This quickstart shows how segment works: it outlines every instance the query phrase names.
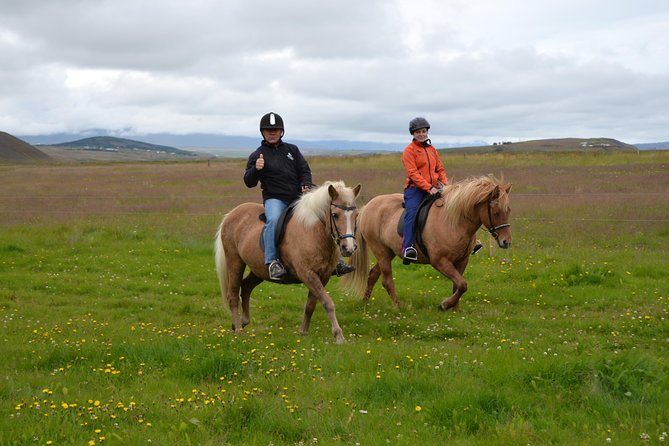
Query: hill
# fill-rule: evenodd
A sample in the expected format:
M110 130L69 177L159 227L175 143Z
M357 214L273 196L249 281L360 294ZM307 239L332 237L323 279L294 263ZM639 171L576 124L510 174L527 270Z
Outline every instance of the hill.
M122 138L105 136L96 136L73 141L56 144L52 144L53 147L59 147L83 150L104 151L116 152L117 151L147 151L161 153L174 154L184 156L194 156L193 152L179 149L174 147L159 145Z
M45 161L51 159L48 155L24 141L12 135L5 132L0 132L0 162L4 161L13 162L26 162Z
M489 146L471 147L448 149L442 149L450 153L454 152L463 153L503 153L507 152L511 153L532 152L569 152L578 151L582 152L631 151L639 150L634 146L614 139L606 138L562 138L560 139L550 139L534 140L518 142L499 142Z
M669 149L669 141L663 141L665 142L645 143L637 144L635 145L638 149L643 150L665 150Z
M152 133L132 136L152 144L170 146L201 153L208 153L218 156L229 157L228 152L235 150L246 156L259 146L261 139L260 135L251 137L220 134L194 133L184 134ZM291 143L296 144L302 151L311 153L315 155L328 154L333 151L364 152L370 152L401 151L406 145L406 140L396 143L373 141L326 140L307 140L297 139L289 136L286 140ZM71 141L92 136L117 136L104 129L89 129L79 133L61 133L45 135L20 135L24 140L34 145L50 145L59 144L63 141ZM486 141L448 142L441 143L435 141L441 148L478 146L485 145Z
M40 149L31 146L35 157L70 162L146 161L191 159L220 157L225 158L245 158L259 142L257 138L237 142L241 146L237 148L192 148L185 146L187 137L182 141L184 149L157 143L160 141L146 142L110 136L95 136L56 144L51 138L35 138L31 140ZM435 145L441 151L451 153L515 153L538 152L587 152L634 151L648 148L643 145L633 146L611 138L557 138L514 142L504 141L488 145L483 142L478 146L467 144L459 145L452 144L442 145L435 141ZM298 144L306 156L335 156L362 155L372 153L401 152L402 144L380 144L373 146L367 146L349 141L311 141ZM657 143L651 148L660 148L657 144L663 143ZM5 154L5 159L14 159ZM242 148L242 142L249 146Z

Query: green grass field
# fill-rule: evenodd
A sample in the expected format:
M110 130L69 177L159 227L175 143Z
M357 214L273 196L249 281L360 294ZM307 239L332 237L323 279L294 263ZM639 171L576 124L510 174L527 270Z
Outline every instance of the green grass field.
M470 286L455 314L435 310L452 285L429 266L394 264L398 296L405 306L396 309L379 283L368 303L340 289L337 277L328 284L347 343L335 346L324 310L316 308L309 336L298 335L306 294L304 286L263 283L255 290L251 305L252 322L241 336L230 332L230 313L220 296L213 263L212 240L221 217L237 203L260 200L259 189L246 190L241 180L244 161L70 165L0 166L0 445L184 445L404 445L427 444L478 445L644 445L669 443L669 151L634 154L551 154L443 155L449 179L493 173L513 183L511 198L514 245L510 250L485 250L473 258L465 274ZM380 193L401 192L403 177L399 156L310 159L317 182L342 178L350 185L363 183L363 202Z

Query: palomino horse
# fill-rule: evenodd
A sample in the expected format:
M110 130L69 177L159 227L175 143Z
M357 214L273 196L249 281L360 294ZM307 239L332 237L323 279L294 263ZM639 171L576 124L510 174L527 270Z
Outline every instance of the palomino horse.
M292 217L288 222L279 249L281 260L289 274L281 283L304 283L309 291L301 327L301 334L308 334L312 314L318 300L323 305L332 325L332 332L338 344L344 343L343 332L337 321L334 302L324 288L330 278L341 255L348 257L358 248L355 233L358 213L355 201L362 187L349 188L340 182L326 182L321 186L301 196L296 205ZM253 289L264 280L270 279L260 242L264 224L258 217L263 211L263 205L256 203L245 203L236 207L227 214L219 226L214 245L216 268L223 298L228 302L233 318L233 330L238 332L250 322L250 296ZM239 314L240 288L243 316ZM247 276L243 277L246 266L251 270Z
M485 226L501 248L510 248L512 240L509 221L509 192L512 184L503 185L491 175L462 181L445 187L440 198L435 201L428 214L422 234L423 244L427 248L427 253L418 248L418 263L430 264L453 282L453 294L440 303L439 310L458 309L459 299L467 291L467 282L462 278L476 239L475 235L481 224ZM343 284L368 299L378 278L382 275L382 283L395 305L400 306L392 276L391 261L396 256L401 256L402 239L397 230L399 220L403 212L403 198L401 194L376 195L360 212L359 249L353 256L352 263L357 270L343 279ZM369 271L368 245L378 262Z

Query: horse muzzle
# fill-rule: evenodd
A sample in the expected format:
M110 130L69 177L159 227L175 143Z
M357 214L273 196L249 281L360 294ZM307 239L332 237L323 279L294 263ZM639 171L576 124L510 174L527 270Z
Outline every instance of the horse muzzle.
M512 243L513 242L509 239L503 238L504 237L499 237L497 240L498 246L503 249L507 249L511 247Z
M339 237L339 243L338 243L341 255L344 257L350 257L357 249L357 242L355 236L351 234L346 234Z
M511 233L510 228L511 225L509 223L505 223L497 226L492 226L487 229L489 233L497 242L499 247L503 249L507 249L511 247L512 241Z
M491 233L497 242L498 246L503 249L507 249L511 247L512 243L512 238L510 229L510 225L507 225L503 227L502 231L498 233L497 230L501 227L495 228L496 230L491 232Z

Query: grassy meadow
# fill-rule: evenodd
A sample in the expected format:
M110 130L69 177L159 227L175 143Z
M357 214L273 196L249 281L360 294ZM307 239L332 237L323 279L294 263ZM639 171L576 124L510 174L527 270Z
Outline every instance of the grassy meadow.
M212 256L212 238L223 215L238 203L260 200L260 191L242 185L243 160L180 162L0 165L0 445L404 445L427 444L474 445L652 445L669 443L669 151L630 153L442 154L450 181L491 173L514 184L511 192L513 247L509 250L487 249L473 257L465 274L469 287L456 314L436 311L437 304L450 293L451 283L428 266L393 264L401 308L395 308L379 283L368 303L340 288L338 277L328 284L347 343L336 346L323 308L316 308L308 337L298 335L307 290L302 286L263 283L255 290L251 304L251 323L242 335L232 334L230 312L220 296ZM399 155L309 159L317 183L342 178L348 185L363 184L362 203L378 194L402 191L403 173Z

